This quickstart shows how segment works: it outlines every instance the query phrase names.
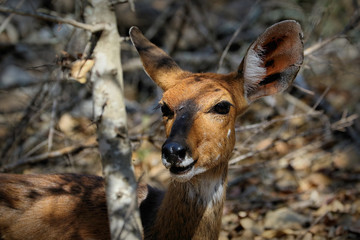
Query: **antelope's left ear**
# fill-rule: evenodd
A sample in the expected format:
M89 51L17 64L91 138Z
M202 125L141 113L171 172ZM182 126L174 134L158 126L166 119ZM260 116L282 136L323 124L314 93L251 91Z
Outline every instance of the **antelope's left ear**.
M291 85L297 74L303 61L303 34L300 26L296 21L290 20L286 20L278 23L268 28L249 48L245 57L239 67L238 72L241 73L244 78L244 86L245 96L248 101L251 102L261 97L271 95L282 91Z

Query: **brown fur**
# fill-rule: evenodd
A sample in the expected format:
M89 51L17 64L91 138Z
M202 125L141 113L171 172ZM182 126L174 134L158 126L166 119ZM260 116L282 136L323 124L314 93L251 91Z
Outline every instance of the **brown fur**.
M101 177L70 174L54 175L31 175L1 174L0 177L1 186L0 191L0 235L4 240L11 239L17 239L21 240L34 239L110 239L103 180Z
M213 206L205 205L201 195L195 196L189 196L189 192L197 188L203 188L210 187L205 184L200 184L200 182L204 182L204 179L210 180L220 177L221 185L226 186L227 164L220 164L200 176L196 176L189 182L182 183L174 182L171 183L167 191L164 199L158 211L156 219L153 228L148 231L145 231L145 239L195 239L199 240L206 239L218 239L221 222L222 211L225 198L223 198ZM226 188L224 186L222 193L225 197Z
M228 74L202 73L190 73L182 70L172 58L145 38L137 28L131 28L130 35L132 41L139 53L146 72L165 91L160 104L167 107L168 113L163 116L168 141L180 143L186 151L186 158L180 160L189 163L190 171L183 173L173 173L173 180L165 194L153 188L141 186L138 190L138 195L145 239L218 239L221 223L221 217L226 191L228 161L235 143L235 118L245 111L250 102L260 97L283 91L291 84L299 69L303 58L302 33L299 25L293 21L284 21L271 27L252 44L243 62L235 72ZM105 202L104 184L102 178L74 175L54 175L34 176L0 175L0 232L3 239L77 239L109 239L109 233ZM215 107L222 102L230 103L229 111L224 113L217 112ZM260 71L255 80L244 77L245 69L249 73ZM249 62L245 65L246 59L255 59L256 64ZM163 153L163 160L165 165L170 163ZM171 165L176 162L171 155ZM186 174L193 170L192 175Z

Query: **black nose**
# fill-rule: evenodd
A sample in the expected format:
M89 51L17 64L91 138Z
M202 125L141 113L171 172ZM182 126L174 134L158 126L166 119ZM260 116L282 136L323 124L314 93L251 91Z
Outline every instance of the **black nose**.
M172 163L170 164L175 164L184 160L185 159L186 151L186 147L183 145L176 142L165 142L163 146L162 147L162 154L163 158L165 158L167 162Z

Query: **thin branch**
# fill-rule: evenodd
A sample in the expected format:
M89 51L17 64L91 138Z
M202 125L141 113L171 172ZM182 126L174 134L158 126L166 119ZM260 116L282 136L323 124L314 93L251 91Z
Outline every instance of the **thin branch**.
M303 92L309 95L313 95L312 96L316 94L312 91L304 88L297 84L293 83L293 86Z
M170 18L174 16L174 14L178 8L182 7L182 6L181 2L177 2L176 0L172 0L156 19L154 20L152 24L148 29L145 34L146 37L150 40L154 37L163 26L166 22L167 23ZM180 3L181 5L178 4Z
M57 99L54 99L53 101L51 113L51 117L49 126L48 143L48 150L49 152L52 148L53 142L54 128L55 124L56 112L58 102Z
M339 38L346 37L346 34L355 28L360 22L360 10L358 9L357 9L350 20L349 19L349 23L345 26L343 30L333 36L326 39L322 41L311 46L304 50L304 56L307 56L317 51L325 46L330 43Z
M329 142L325 139L320 139L322 140L313 141L308 144L305 145L300 148L293 151L278 159L278 162L284 162L282 161L288 162L298 156L304 156L305 154L315 150L319 149L323 146Z
M336 34L336 35L326 39L309 47L304 50L304 56L307 56L313 53L322 48L328 44L341 37L340 35Z
M231 166L237 163L246 159L254 156L258 154L266 151L274 147L275 145L278 141L282 141L287 142L300 136L302 136L315 135L319 133L326 132L326 128L317 128L319 129L314 129L304 132L301 134L296 133L286 138L275 137L271 143L265 147L254 151L250 151L246 154L242 154L234 158L229 161L229 165ZM329 142L329 139L324 138L324 139L319 140L306 145L299 149L293 151L287 154L278 160L279 162L284 160L289 161L296 156L298 156L314 150L319 148L323 146Z
M51 22L67 24L71 25L75 27L79 28L92 32L96 32L101 31L105 28L105 24L95 24L93 25L82 23L72 19L59 17L57 16L49 15L41 13L31 13L27 11L20 11L16 9L0 6L0 12L4 12L9 13L25 16L27 16L47 21Z
M202 38L208 42L215 51L219 53L221 52L221 48L220 44L216 41L213 35L207 27L203 25L204 20L202 15L201 15L196 7L191 1L187 1L184 8L188 8L189 16L190 23L194 23L194 29L200 34Z
M333 130L342 131L346 130L344 129L353 125L355 120L359 118L360 117L356 114L353 114L349 116L348 117L344 116L338 121L334 123L331 124L331 129Z
M319 105L324 98L327 94L329 91L331 87L332 86L327 86L327 87L319 98L316 102L312 108L312 110L315 110Z
M248 26L249 20L251 14L254 9L254 7L258 5L259 1L260 0L257 0L251 7L244 19L240 24L236 31L234 33L227 45L223 51L220 58L218 65L218 70L222 68L221 67L223 64L223 62L231 46L240 32L241 32L244 26Z
M0 34L4 31L8 24L11 20L13 18L14 14L10 14L3 22L0 26ZM16 9L21 7L23 4L25 0L21 0L16 6Z
M39 162L47 159L59 157L76 152L77 152L83 149L89 148L93 148L98 146L97 142L95 137L89 139L85 142L81 144L72 145L72 146L65 147L61 149L53 151L40 154L39 155L22 158L17 161L12 162L6 165L0 169L0 172L9 171L15 168L25 164L29 164Z
M314 111L306 113L302 114L298 114L289 116L281 117L283 118L278 118L266 121L263 121L259 123L253 124L248 125L236 128L235 131L237 132L248 131L250 130L262 128L262 129L266 128L275 123L279 122L286 121L298 118L314 116L317 116L323 114L322 112L317 111Z

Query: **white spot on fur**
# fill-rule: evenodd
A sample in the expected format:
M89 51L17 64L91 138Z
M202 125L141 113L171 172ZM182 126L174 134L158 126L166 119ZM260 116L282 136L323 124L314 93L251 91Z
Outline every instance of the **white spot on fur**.
M195 168L195 172L194 170L195 175L197 175L205 172L206 170L207 172L207 169L203 167L199 167Z
M254 46L251 46L246 56L244 64L244 91L245 97L248 95L249 91L257 87L258 83L263 79L266 73L266 68L262 67L263 64L263 60L261 54L262 50L259 46L257 51L254 50Z
M204 179L203 181L199 181L199 183L194 186L189 184L188 187L187 192L188 190L188 196L191 200L195 200L199 203L211 208L222 200L224 196L224 187L222 181L222 179Z
M207 171L207 169L202 167L193 167L192 169L187 172L183 174L174 174L170 172L171 178L176 181L181 182L186 182L190 180L190 179L196 175L203 173L206 171Z
M227 134L227 138L229 138L231 134L231 129L229 129Z
M193 158L191 157L187 154L186 153L185 159L177 164L175 165L178 167L186 167L194 162ZM167 168L170 168L171 167L171 163L168 162L166 158L162 157L162 161L163 165Z
M162 157L162 162L164 166L168 169L171 167L171 163L169 163L165 157Z
M195 174L194 168L193 168L187 172L183 174L175 174L170 172L170 175L172 179L178 182L186 182L190 180Z
M184 160L185 161L182 161L179 165L178 163L178 167L186 167L194 162L193 158L189 157L187 153Z

